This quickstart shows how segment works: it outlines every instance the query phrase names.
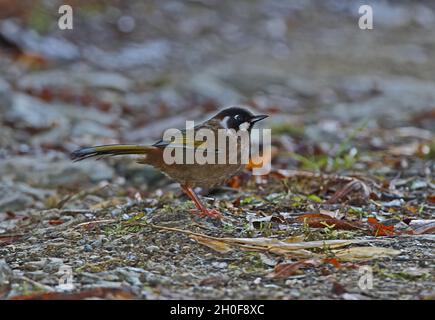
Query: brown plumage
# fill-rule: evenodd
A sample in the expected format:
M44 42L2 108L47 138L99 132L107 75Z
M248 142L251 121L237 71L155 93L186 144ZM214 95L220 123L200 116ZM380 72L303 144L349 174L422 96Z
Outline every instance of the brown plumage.
M138 145L108 145L82 148L75 151L71 154L72 160L78 161L92 157L111 155L139 154L138 163L150 165L158 169L176 181L179 182L183 190L194 202L202 217L204 216L220 217L220 213L214 209L207 209L192 190L196 187L204 187L208 188L222 184L243 168L241 161L241 153L247 150L241 150L241 144L237 143L237 162L233 164L228 163L228 161L224 164L200 164L196 163L192 164L167 164L163 158L165 147L175 147L174 141L167 141L161 140L150 146ZM254 123L268 117L264 115L255 116L250 112L242 108L232 107L223 110L209 120L194 128L195 134L201 129L209 129L216 133L216 138L219 129L234 129L231 134L241 129L246 129L249 133ZM187 147L186 132L183 130L183 140L180 147L185 151ZM199 143L195 141L195 151L199 148L204 148L204 144ZM215 141L216 151L216 157L221 150L217 149L217 141ZM231 155L228 151L226 157L227 161Z

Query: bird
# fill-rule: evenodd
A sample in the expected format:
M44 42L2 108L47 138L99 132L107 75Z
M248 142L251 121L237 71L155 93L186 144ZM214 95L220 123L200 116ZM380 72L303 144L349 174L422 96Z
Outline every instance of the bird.
M165 136L154 144L150 145L120 144L102 145L77 149L71 153L71 158L74 162L94 157L100 158L105 156L124 155L139 155L138 163L149 165L159 170L180 184L181 188L196 206L195 212L201 217L209 217L221 219L223 215L216 209L211 209L206 207L195 192L194 188L212 188L223 184L233 176L243 169L244 165L241 160L241 155L249 147L251 130L255 123L268 117L268 115L255 115L244 107L233 106L222 110L208 120L190 129L195 135L205 129L219 137L219 133L224 132L224 135L234 135L243 131L248 133L248 146L244 145L238 139L235 150L229 149L225 154L225 161L216 163L195 163L182 162L168 163L165 158L168 154L164 149L170 147L173 153L180 150L188 152L189 146L193 146L194 151L202 150L205 156L210 155L218 157L223 150L222 146L216 140L214 145L209 141L204 139L192 141L192 136L188 134L188 129L180 130L181 138L173 138L169 139ZM237 155L237 161L227 161L230 157L235 156L234 151ZM183 161L186 159L183 153Z

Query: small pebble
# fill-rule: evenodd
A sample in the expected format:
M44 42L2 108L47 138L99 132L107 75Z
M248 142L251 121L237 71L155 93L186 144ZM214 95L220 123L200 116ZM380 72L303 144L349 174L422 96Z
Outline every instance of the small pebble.
M216 268L223 269L227 268L227 263L225 262L212 262L212 266Z
M145 249L146 252L148 253L152 253L157 251L161 249L159 247L154 245L149 245L151 246L147 246Z

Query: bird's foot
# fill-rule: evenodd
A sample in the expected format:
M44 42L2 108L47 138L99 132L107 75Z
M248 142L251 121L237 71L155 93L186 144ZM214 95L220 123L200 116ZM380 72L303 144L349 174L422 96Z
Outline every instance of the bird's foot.
M198 215L202 218L209 217L217 219L222 219L222 215L221 214L218 210L214 209L209 209L205 208L200 210L199 209L195 209L189 210L193 213Z

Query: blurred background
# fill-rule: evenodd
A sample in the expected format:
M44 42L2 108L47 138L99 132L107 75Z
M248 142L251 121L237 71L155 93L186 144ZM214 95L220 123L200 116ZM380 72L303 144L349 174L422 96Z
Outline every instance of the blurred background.
M338 172L372 169L377 173L395 176L398 170L404 174L426 174L424 162L433 158L433 134L435 123L435 4L431 1L280 1L276 0L238 1L201 0L175 1L22 1L0 0L0 172L4 197L0 210L10 207L21 209L47 194L28 188L73 189L85 184L108 180L125 183L125 179L142 190L161 178L160 174L135 164L134 160L116 158L108 161L71 163L67 154L79 146L115 143L152 143L169 127L183 127L185 119L203 120L224 106L244 104L259 112L272 115L264 125L273 129L274 163L275 168L299 168L317 171ZM373 5L374 30L361 30L358 26L358 7L363 4ZM73 30L60 30L58 7L67 3L73 7ZM419 165L406 158L411 156L424 161Z

